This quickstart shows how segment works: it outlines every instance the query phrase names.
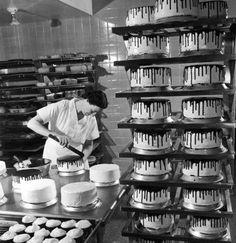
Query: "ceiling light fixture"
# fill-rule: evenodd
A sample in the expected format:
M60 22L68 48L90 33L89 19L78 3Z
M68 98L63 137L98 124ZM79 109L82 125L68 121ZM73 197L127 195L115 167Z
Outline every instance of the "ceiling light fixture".
M57 27L62 25L61 21L59 19L55 18L51 20L51 22L50 26L53 27Z
M8 10L7 11L11 14L12 19L10 25L18 25L21 23L17 20L16 16L16 12L17 14L18 9L14 7L10 7L6 9Z

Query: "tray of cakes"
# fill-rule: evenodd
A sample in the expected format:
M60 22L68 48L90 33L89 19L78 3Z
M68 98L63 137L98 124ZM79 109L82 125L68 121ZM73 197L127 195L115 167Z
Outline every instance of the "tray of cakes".
M65 218L56 217L54 218L50 217L46 217L36 216L33 214L28 214L21 217L13 217L1 218L0 223L0 242L27 242L31 243L40 242L44 243L51 242L85 242L90 243L95 242L98 236L100 221L92 219Z

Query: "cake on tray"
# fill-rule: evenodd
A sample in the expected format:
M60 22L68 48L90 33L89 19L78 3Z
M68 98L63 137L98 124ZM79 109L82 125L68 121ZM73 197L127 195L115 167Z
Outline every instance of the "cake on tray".
M128 54L128 58L136 58L152 56L152 57L156 56L161 57L167 57L169 54L169 38L164 36L156 35L151 35L149 36L130 36L125 42Z
M207 86L212 85L223 84L225 80L225 67L224 65L214 64L199 64L195 65L185 66L184 70L183 77L184 86L188 87L195 86Z
M106 186L117 184L119 184L120 174L120 169L118 165L114 164L100 164L90 167L90 171L89 178L90 176L90 181L95 183L97 187L98 186Z
M154 11L155 7L153 6L140 6L138 7L134 7L129 9L127 14L126 21L126 26L133 26L138 25L149 24L154 23Z
M168 87L172 84L171 68L167 67L162 67L154 65L151 65L147 66L132 67L129 74L130 84L131 88L147 88Z
M161 22L165 21L165 22L169 21L173 21L177 19L178 18L180 18L184 20L189 20L198 18L198 13L199 9L198 4L199 4L199 0L187 0L183 1L173 0L156 0L155 7L155 11L154 18L156 22Z
M228 5L226 1L220 0L215 0L213 1L208 1L200 2L199 5L199 18L216 19L226 19L228 16Z

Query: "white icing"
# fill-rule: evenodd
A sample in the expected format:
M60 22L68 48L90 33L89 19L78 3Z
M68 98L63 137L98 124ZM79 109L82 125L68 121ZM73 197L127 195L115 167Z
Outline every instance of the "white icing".
M204 84L202 85L209 84L219 84L224 83L225 79L225 70L223 65L214 65L207 64L203 65L187 66L184 69L184 85L186 86L190 86L200 84Z
M188 160L184 161L182 172L184 175L191 176L198 176L202 177L209 176L217 176L220 174L221 170L221 163L219 160L205 161L196 161L198 162L192 161L186 161Z
M154 23L154 6L140 6L142 7L137 7L129 9L128 12L126 19L126 26L130 26L147 24Z
M194 119L209 118L221 118L223 115L223 100L219 98L204 98L194 99L189 98L191 99L186 99L182 101L182 105L183 115L185 117Z
M226 218L203 218L193 217L190 222L190 224L191 228L198 232L208 234L218 234L222 233L227 229L228 219Z
M21 190L21 196L23 201L29 203L43 203L48 202L56 198L57 194L56 188L55 181L51 179L38 179L36 180L26 181L23 183L22 184L22 188L23 186L24 190Z
M210 50L222 51L223 47L223 32L217 31L200 31L202 32L185 33L180 35L180 51L182 52L191 51Z
M120 169L118 165L114 164L98 164L100 165L95 165L90 168L90 180L94 182L103 183L107 183L116 181L120 179Z
M139 220L140 220L141 224L146 228L152 229L156 230L170 228L173 223L173 216L169 214L164 214L162 215L145 215L141 216Z
M71 207L79 207L86 206L94 202L97 198L97 191L94 183L86 182L74 182L76 183L71 183L61 187L61 202L64 206Z
M187 189L183 189L183 196L184 202L188 203L189 204L201 206L207 206L214 205L220 202L221 200L221 195L219 190L203 190Z
M78 158L72 161L72 160L67 161L66 159L63 161L60 160L59 162L57 159L57 167L59 172L74 172L79 171L84 169L85 167L84 161L82 159L78 159Z
M169 38L167 37L155 35L156 36L142 36L138 37L134 36L131 37L127 40L125 42L128 53L128 56L142 55L145 54L159 54L168 55L169 53Z
M134 132L133 147L141 149L154 150L159 150L166 149L171 147L171 142L170 133L171 132L167 131L164 133L160 133L156 132L148 133L144 131L143 132L135 131Z
M184 133L184 146L191 149L203 149L218 148L222 146L222 139L218 136L220 136L220 132L216 130L217 131L211 130L213 131L202 131L196 132L192 131L188 131Z
M134 162L134 172L138 174L145 175L163 175L171 171L171 166L169 161L168 158L165 158L165 159L149 161L145 160L141 160L135 159Z
M157 119L161 119L166 118L169 116L170 116L171 110L171 104L169 100L148 99L145 99L147 100L142 99L144 100L135 101L132 105L131 110L131 116L132 118L141 119L153 119L153 120Z
M174 0L176 1L170 0L156 0L155 7L155 20L158 20L164 18L181 16L185 16L198 17L198 6L199 0Z
M170 86L172 81L171 73L171 69L167 67L160 67L153 65L149 65L151 66L140 66L139 68L130 70L130 86L133 87L161 87Z
M165 203L169 201L170 199L170 193L168 189L161 189L157 191L154 191L150 189L134 189L132 197L136 202L141 203L153 205L158 204Z
M227 3L226 1L218 0L219 1L215 0L217 1L212 1L200 2L199 5L199 17L202 18L218 18L223 19L227 18L228 14L228 8Z

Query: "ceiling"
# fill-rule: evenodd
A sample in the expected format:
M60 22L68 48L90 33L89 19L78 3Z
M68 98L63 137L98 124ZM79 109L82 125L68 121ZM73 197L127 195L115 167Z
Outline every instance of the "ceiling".
M55 19L59 19L74 18L80 17L84 15L93 15L104 7L108 4L114 0L0 0L0 26L5 26L10 24L12 20L12 14L6 9L11 8L16 8L17 10L15 16L18 21L22 24L44 21Z

